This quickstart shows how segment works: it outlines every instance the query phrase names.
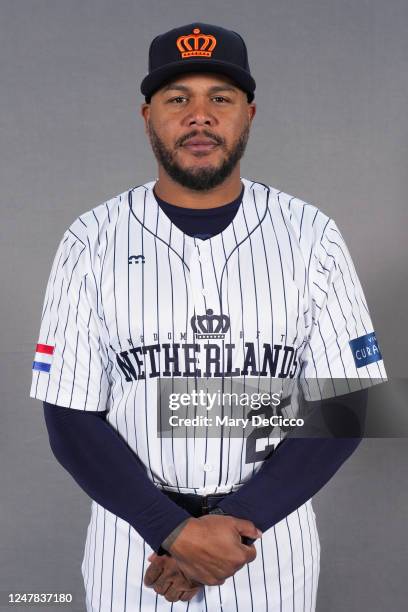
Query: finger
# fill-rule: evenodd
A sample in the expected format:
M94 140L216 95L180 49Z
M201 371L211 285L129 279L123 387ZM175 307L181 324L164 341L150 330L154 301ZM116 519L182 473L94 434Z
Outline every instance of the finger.
M165 595L169 589L172 585L172 581L165 579L167 580L161 580L157 581L154 585L154 591L160 595Z
M208 586L220 586L224 584L226 579L225 574L222 576L212 576L206 580L205 584Z
M258 529L255 526L252 522L244 519L239 519L234 517L235 526L239 533L250 538L257 539L262 537L262 532Z
M191 589L198 587L199 588L203 586L203 584L192 578L191 578L184 573L180 567L178 567L178 570L185 580L188 585L188 588Z
M206 585L210 586L221 585L223 582L217 582L215 578L211 574L211 573L199 571L198 574L186 563L179 561L178 560L177 564L180 570L187 579L188 581L193 582L201 586Z
M166 600L170 602L183 601L189 601L199 592L199 588L194 589L190 589L184 590L175 584L173 584L167 591L164 596Z
M144 582L145 586L150 587L155 583L162 573L164 569L162 564L156 561L149 565L145 573Z
M249 563L255 560L257 553L256 549L254 545L250 545L250 546L242 544L243 549L247 560L246 562Z
M200 588L194 588L196 589L192 589L181 594L180 599L180 601L186 602L191 600L200 590Z
M188 588L189 590L203 587L203 583L199 582L196 580L188 578L186 578L187 584L188 584Z
M167 563L168 564L164 564L163 571L156 581L153 586L155 591L160 595L164 595L170 586L174 583L174 588L177 585L179 590L184 590L184 579L181 584L177 584L177 580L180 576L179 571Z
M165 599L170 602L174 602L179 601L183 593L179 588L176 588L172 585L166 592L164 595Z

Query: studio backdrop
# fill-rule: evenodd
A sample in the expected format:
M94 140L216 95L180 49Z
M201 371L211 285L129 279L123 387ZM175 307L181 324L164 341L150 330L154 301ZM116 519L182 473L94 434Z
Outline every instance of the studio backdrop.
M348 245L363 286L389 377L406 378L407 226L407 51L408 4L403 0L336 2L318 0L207 2L189 1L79 0L2 0L0 11L1 155L1 326L0 531L0 610L11 610L8 595L14 592L57 592L74 594L73 612L83 611L83 588L80 567L91 501L52 457L40 402L29 397L33 354L37 340L45 288L55 252L65 230L77 216L129 188L156 178L156 163L145 135L140 110L140 83L147 71L147 53L151 38L168 29L195 21L218 24L241 33L246 40L256 91L257 112L242 167L243 176L266 183L314 205L336 221ZM322 549L317 609L321 612L406 610L406 569L408 554L406 523L407 493L405 483L408 464L406 439L368 439L314 499Z

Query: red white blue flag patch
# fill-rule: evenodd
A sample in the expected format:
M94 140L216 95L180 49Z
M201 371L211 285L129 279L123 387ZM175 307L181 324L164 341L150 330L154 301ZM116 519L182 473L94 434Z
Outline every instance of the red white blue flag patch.
M36 344L36 350L32 368L33 370L37 370L45 372L49 372L51 366L54 350L54 346L43 344Z

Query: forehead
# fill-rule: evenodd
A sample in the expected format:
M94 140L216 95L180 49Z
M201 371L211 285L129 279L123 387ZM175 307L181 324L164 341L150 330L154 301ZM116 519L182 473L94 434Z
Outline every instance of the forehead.
M226 75L214 73L185 73L173 77L164 83L160 91L165 91L174 86L179 86L191 89L195 89L202 88L209 89L213 87L220 87L222 86L231 87L239 91L238 87L232 79Z

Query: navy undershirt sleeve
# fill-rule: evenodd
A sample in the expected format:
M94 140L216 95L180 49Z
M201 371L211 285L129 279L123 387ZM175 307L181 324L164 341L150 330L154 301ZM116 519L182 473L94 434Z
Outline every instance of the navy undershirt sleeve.
M157 553L162 542L175 527L191 515L178 506L160 491L148 477L145 467L136 455L116 431L105 419L106 413L71 409L43 402L45 419L52 451L57 459L89 496L112 513L128 522Z
M228 514L236 517L250 520L263 532L279 522L306 502L324 486L359 445L361 439L300 439L290 438L282 441L269 459L265 460L259 472L236 492L222 500L219 506Z
M105 413L69 409L44 402L44 412L51 448L57 459L87 494L99 504L127 522L143 537L154 550L158 551L163 540L189 515L160 491L150 479L143 464L126 443L105 419ZM254 476L236 492L226 497L220 505L228 514L252 520L263 532L313 496L334 474L356 448L361 439L289 439L283 440ZM243 193L229 204L210 210L185 209L165 202L156 197L161 208L183 232L201 239L205 239L224 230L232 221L240 204Z
M324 486L359 445L362 439L359 435L362 431L358 426L359 432L355 437L327 437L305 438L290 437L283 439L264 462L258 472L235 492L222 500L219 505L226 513L241 518L250 520L263 532L270 528L306 502ZM368 391L364 390L325 400L319 405L333 414L338 422L336 428L341 436L342 414L346 419L353 418L354 414L364 412L366 408Z

